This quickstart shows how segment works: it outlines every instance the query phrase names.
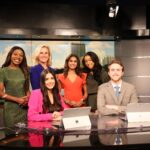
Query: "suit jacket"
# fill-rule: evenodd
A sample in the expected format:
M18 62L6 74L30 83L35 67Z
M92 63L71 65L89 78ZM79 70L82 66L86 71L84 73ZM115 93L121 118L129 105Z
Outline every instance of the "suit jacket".
M116 97L115 92L112 85L110 81L108 82L103 84L98 87L97 105L98 111L103 115L117 114L121 113L125 113L126 107L128 103L137 103L138 101L137 93L135 87L131 84L128 83L124 81L122 81L121 90L120 94L118 98ZM105 105L117 105L119 109L118 110L110 109L106 108Z

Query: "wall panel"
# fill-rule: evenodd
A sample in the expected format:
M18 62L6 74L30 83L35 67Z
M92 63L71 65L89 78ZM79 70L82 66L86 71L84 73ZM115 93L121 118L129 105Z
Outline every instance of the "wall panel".
M116 41L116 45L115 56L121 58L122 61L125 67L124 81L125 80L135 85L141 102L150 102L150 40L148 39L144 39L142 40L121 40L117 42Z

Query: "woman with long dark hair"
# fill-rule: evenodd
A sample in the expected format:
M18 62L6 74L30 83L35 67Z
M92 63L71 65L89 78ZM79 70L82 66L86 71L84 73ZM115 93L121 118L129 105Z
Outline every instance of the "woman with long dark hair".
M107 73L102 67L100 63L99 59L96 53L92 52L87 52L84 56L82 60L83 68L83 72L87 73L87 77L86 81L88 96L86 103L87 101L87 106L91 106L91 111L95 112L96 109L97 111L97 94L98 86L105 82L109 81L109 77Z
M4 120L5 126L14 126L16 123L26 121L27 117L27 106L30 93L29 88L29 70L27 64L27 62L24 50L20 47L19 46L15 46L11 48L1 69L0 70L0 96L3 100L4 98Z
M65 108L67 107L63 101L63 100L59 93L58 85L56 77L53 71L52 71L48 69L44 69L41 74L40 85L41 88L32 91L31 94L28 105L29 106L28 113L28 120L37 121L56 120L60 120L64 109Z
M58 78L60 82L62 90L63 88L64 90L64 101L71 107L79 107L84 105L84 101L85 101L87 97L86 80L86 74L84 73L82 73L80 66L80 60L78 56L74 54L70 54L66 59L65 61L64 72L63 74L58 75Z

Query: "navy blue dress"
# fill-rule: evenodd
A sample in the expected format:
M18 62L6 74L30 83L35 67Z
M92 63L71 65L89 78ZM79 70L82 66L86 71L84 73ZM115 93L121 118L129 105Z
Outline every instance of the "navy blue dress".
M42 65L40 64L33 66L30 68L30 80L33 91L35 89L39 89L40 87L40 77L41 73L44 69ZM59 69L55 69L51 67L49 67L49 71L50 70L54 71L55 74L63 73L64 68L63 70L63 68Z
M39 89L40 87L40 77L41 73L44 69L42 65L40 64L33 66L30 68L30 80L33 91L35 89ZM49 68L50 70L54 71L56 70L50 67Z

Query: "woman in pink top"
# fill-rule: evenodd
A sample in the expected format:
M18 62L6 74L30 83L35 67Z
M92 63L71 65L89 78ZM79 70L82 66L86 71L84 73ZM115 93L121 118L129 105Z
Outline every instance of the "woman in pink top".
M28 128L32 130L33 128L34 130L34 132L30 132L28 133L29 141L31 147L45 147L43 146L49 147L60 146L58 147L62 146L62 135L61 137L58 131L59 128L58 128L50 123L49 121L28 121ZM40 132L43 132L44 130L45 134L36 134ZM37 131L37 133L35 132ZM53 132L50 132L51 131Z
M57 80L53 71L46 69L42 71L41 76L41 88L32 91L30 96L28 106L29 106L28 111L28 120L37 121L56 120L60 120L64 109L65 108L67 107L63 101L63 100L59 93Z
M84 102L84 99L85 101L87 97L86 80L86 74L81 72L80 65L80 60L78 56L74 54L70 54L66 59L65 63L64 72L63 74L59 74L58 77L58 78L60 82L61 88L65 89L64 90L64 101L71 107L78 107L83 106Z

